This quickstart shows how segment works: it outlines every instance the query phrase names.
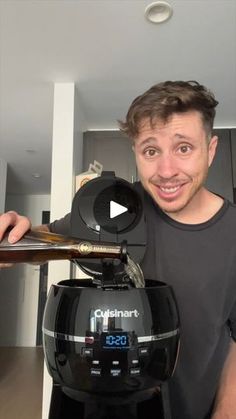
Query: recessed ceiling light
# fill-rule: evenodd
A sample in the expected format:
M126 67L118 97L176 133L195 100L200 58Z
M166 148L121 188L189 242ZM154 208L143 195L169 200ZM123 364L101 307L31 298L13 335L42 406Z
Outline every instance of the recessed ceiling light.
M42 176L38 173L33 173L32 176L33 177L36 179L40 178Z
M164 22L169 19L172 15L173 14L173 10L170 4L165 1L157 1L155 2L150 4L146 7L145 12L145 16L150 22L155 23L160 23Z

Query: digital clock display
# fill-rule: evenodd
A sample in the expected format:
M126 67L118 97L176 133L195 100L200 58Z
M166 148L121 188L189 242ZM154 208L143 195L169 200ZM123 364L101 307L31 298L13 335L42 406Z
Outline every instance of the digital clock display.
M103 333L102 336L102 344L103 348L108 349L116 349L129 348L130 344L129 343L129 338L128 333L122 332L113 332L111 333Z

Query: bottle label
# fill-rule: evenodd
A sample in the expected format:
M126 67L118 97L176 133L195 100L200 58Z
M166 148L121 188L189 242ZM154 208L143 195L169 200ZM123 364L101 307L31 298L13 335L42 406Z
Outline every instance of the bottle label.
M82 242L78 245L78 249L81 254L86 255L92 252L93 251L93 247L91 243L87 242Z

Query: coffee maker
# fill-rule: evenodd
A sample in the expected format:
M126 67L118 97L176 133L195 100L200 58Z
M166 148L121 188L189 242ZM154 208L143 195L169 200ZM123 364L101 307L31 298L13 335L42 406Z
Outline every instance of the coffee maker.
M162 401L162 418L171 419L171 408L168 396L168 381L173 374L177 362L179 343L179 318L177 305L172 288L165 283L151 279L145 278L143 286L135 286L135 272L125 269L127 261L123 260L103 258L99 259L89 258L89 253L86 259L73 260L88 275L87 279L66 279L51 286L47 300L43 322L43 346L47 368L53 382L49 419L144 419L148 409L149 419L157 417L157 405ZM89 181L77 192L72 203L71 220L71 236L84 239L86 244L84 250L89 252L89 240L111 243L123 243L128 253L138 267L145 253L146 235L145 217L143 210L142 198L134 186L122 179L115 177L114 172L103 172L101 177Z

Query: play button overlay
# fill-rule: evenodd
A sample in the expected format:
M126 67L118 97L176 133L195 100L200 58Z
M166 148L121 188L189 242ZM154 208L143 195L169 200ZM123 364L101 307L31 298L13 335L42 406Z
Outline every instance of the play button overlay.
M114 241L118 240L117 234L122 233L126 234L134 228L138 223L143 213L141 200L140 196L132 184L123 179L114 177L101 176L88 182L77 192L76 197L73 202L72 215L72 221L71 228L78 237L86 235L86 228L90 230L98 235L107 232L109 235L109 240ZM77 226L75 219L81 220L82 224ZM114 239L110 237L110 233L114 235Z
M140 212L142 213L140 206L140 199L138 195L129 183L125 181L116 181L110 186L106 187L98 193L94 203L93 210L95 219L100 228L108 232L116 234L122 232L132 229L134 224L140 219Z
M119 204L119 203L112 201L110 201L110 217L111 219L116 217L128 211L128 208L124 207L124 206Z
M117 178L113 172L103 172L101 176L93 179L87 182L77 191L73 200L70 219L71 236L89 241L116 243L119 244L126 240L128 244L128 251L133 260L139 263L143 259L145 251L146 235L146 226L143 209L142 198L142 191L140 194L140 185L134 185L121 178ZM77 262L81 268L90 278L97 274L104 275L104 267L100 260L87 258L82 260L78 259ZM118 270L123 268L122 264L115 260L114 269Z

